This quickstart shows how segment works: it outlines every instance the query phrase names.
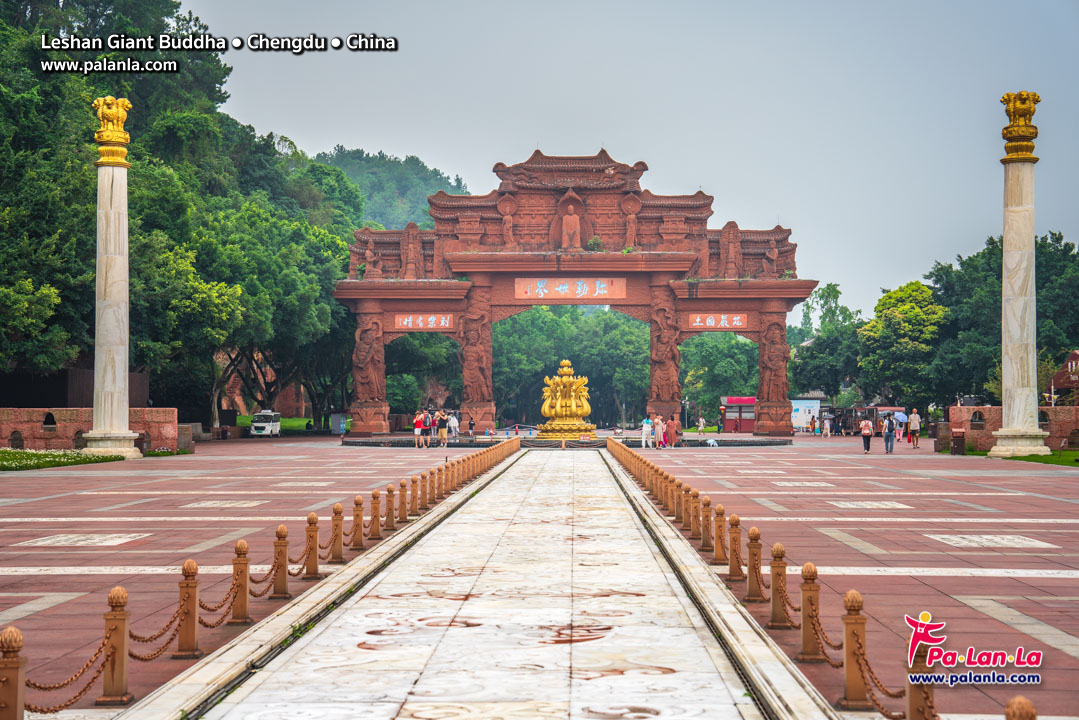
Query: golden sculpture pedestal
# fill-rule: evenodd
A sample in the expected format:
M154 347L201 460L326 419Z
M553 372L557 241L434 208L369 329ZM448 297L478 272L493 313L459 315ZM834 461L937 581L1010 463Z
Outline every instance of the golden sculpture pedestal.
M550 422L537 426L538 438L550 440L567 440L596 439L595 425L583 421L592 413L588 400L587 377L575 377L570 360L563 360L555 377L545 377L541 413L545 417L551 418Z

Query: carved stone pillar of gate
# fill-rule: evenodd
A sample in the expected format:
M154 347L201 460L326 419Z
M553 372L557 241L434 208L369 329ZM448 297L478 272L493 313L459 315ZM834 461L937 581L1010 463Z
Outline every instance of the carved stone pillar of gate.
M761 314L761 329L759 343L759 386L755 408L754 435L790 436L793 430L791 422L792 405L789 399L789 386L787 368L790 357L790 348L786 341L785 313Z
M385 362L382 313L378 303L364 302L358 309L356 320L355 348L353 354L353 401L350 407L351 423L351 435L369 435L373 433L388 433L390 429L388 419L389 407L386 395Z
M678 345L681 339L680 321L676 308L676 301L673 293L667 285L652 285L652 305L650 313L650 386L646 411L650 417L660 414L666 422L673 416L681 425L682 405L682 396L679 378L681 355Z
M495 406L493 398L493 386L492 371L493 363L491 293L490 280L484 273L472 278L473 286L468 294L466 311L460 316L457 338L460 345L458 356L462 368L463 394L461 423L467 428L469 420L475 420L477 433L495 429Z

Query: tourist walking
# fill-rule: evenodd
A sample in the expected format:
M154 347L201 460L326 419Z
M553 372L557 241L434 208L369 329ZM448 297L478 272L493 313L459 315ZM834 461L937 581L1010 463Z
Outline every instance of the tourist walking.
M422 429L421 437L425 448L430 448L430 438L433 418L429 409L423 412L421 431Z
M669 418L669 420L666 425L666 442L667 446L672 448L676 445L679 427L673 413Z
M908 419L908 429L910 440L912 445L912 449L918 449L919 445L921 419L919 414L917 408L913 408L911 414Z
M827 417L822 418L821 426L822 438L830 438L831 432L832 419Z
M444 448L448 446L448 440L447 436L448 432L448 417L444 410L440 409L437 414L435 419L437 430L438 445Z
M422 441L421 437L422 431L422 411L418 410L415 414L413 419L414 437L415 449L420 449Z
M869 455L871 442L874 432L874 423L867 417L861 421L860 426L861 434L863 443L864 453Z
M894 450L897 423L893 415L889 414L884 421L883 426L883 435L885 450L886 454L892 454Z
M657 414L654 419L653 428L655 439L657 449L661 449L666 447L665 440L665 424L661 415Z
M698 420L698 436L702 436L704 434L705 420L702 414Z
M652 439L653 425L651 420L649 417L645 416L641 426L641 445L642 449L649 447L654 447L653 438Z
M468 424L468 432L470 439L474 437L475 423L474 419L470 416Z
M456 412L449 413L448 426L451 438L455 443L459 442L459 426L460 424Z

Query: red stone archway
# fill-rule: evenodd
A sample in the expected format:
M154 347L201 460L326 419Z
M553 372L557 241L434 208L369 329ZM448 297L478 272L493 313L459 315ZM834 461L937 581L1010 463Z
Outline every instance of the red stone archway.
M651 324L651 377L648 412L667 415L680 413L679 343L701 332L736 332L757 342L761 350L756 434L787 435L791 432L787 377L790 350L785 341L786 313L809 295L818 282L796 279L795 244L789 242L790 230L746 231L729 221L720 231L707 229L713 198L701 192L684 196L659 196L640 188L639 178L648 167L641 161L632 166L616 162L603 150L593 157L552 157L537 151L526 161L509 167L500 162L493 167L501 182L498 189L482 196L452 196L440 191L428 199L436 229L423 232L412 222L403 230L359 230L351 250L349 279L340 282L334 295L357 316L352 432L388 433L384 345L407 332L436 332L453 335L460 345L464 393L462 413L475 419L480 431L494 426L491 325L535 305L602 304Z

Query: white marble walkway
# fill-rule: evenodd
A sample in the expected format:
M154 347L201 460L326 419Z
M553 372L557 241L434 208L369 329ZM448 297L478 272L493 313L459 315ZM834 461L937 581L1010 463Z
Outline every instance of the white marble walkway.
M629 508L598 453L533 451L398 560L371 584L240 687L205 717L217 720L380 718L594 718L713 717L756 719L760 717L737 675Z

